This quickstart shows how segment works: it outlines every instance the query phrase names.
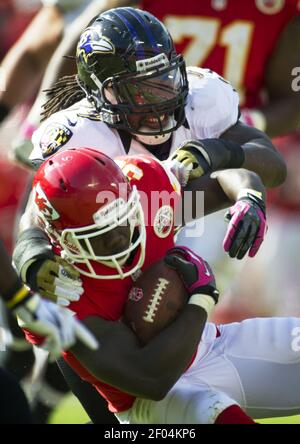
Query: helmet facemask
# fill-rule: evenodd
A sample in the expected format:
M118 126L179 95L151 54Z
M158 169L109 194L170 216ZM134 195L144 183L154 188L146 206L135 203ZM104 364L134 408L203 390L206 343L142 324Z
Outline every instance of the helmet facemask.
M63 251L62 256L73 263L76 269L82 274L97 279L122 279L132 275L143 265L145 256L146 233L143 212L140 202L140 196L135 186L134 186L127 202L121 198L116 199L101 208L94 216L95 223L91 225L78 228L68 228L63 230L60 234L60 245ZM92 240L98 236L111 232L119 226L129 226L130 230L130 238L128 247L122 251L115 254L105 255L100 255L95 252L92 245ZM117 274L99 275L93 262L97 262L117 270ZM138 248L138 259L136 263L124 272L123 267L132 252ZM88 270L83 269L75 264L85 264Z
M113 128L125 130L133 134L144 143L157 144L168 139L172 132L176 130L185 120L184 107L188 91L188 84L183 56L177 56L170 62L164 53L154 57L136 62L137 68L137 73L115 75L106 79L102 84L94 72L91 77L97 88L89 93L89 100L92 100L102 120ZM148 67L153 59L160 60L160 66Z

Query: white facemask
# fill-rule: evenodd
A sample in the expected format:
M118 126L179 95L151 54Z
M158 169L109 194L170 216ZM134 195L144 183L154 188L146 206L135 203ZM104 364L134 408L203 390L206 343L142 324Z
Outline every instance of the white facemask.
M132 191L130 198L114 211L113 207L105 214L105 208L99 211L103 213L99 219L99 221L95 220L95 224L79 228L74 228L64 229L60 235L60 246L63 248L64 258L68 259L81 274L97 279L122 279L132 275L143 265L145 257L146 233L143 210L140 201L140 195L134 185ZM91 244L90 239L110 231L127 222L131 225L131 241L129 246L119 253L105 256L96 255ZM111 275L98 275L93 265L93 262L99 262L112 268L116 269L116 273ZM132 265L125 273L122 267L132 252L139 247L138 258L136 265ZM135 226L139 229L137 238L133 241L133 233ZM87 266L87 271L76 265L83 264ZM80 241L85 242L86 248L83 248ZM106 207L112 206L111 204Z

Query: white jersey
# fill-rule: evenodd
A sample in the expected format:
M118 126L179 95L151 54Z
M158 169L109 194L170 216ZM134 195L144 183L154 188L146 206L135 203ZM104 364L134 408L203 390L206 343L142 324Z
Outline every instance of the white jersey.
M125 147L117 130L110 127L100 120L92 105L84 99L69 108L56 113L46 120L34 134L33 139L34 148L30 156L31 160L43 160L52 155L60 149L86 147L97 149L113 158L120 155L131 155L150 154L140 142L133 138L129 141L130 145ZM189 92L185 109L187 124L177 129L173 134L170 150L170 155L183 142L188 139L218 138L228 129L237 122L239 115L239 101L237 93L228 82L212 71L194 67L188 69Z

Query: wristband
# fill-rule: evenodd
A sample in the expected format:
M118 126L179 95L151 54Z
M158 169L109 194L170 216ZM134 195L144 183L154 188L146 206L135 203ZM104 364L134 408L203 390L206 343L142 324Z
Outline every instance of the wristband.
M205 310L208 316L210 316L210 315L214 309L215 305L215 301L214 301L213 297L205 294L195 294L190 297L188 304L191 304L196 305L200 307Z
M237 197L237 201L240 200L249 200L256 203L260 208L263 212L265 214L266 214L266 210L265 201L263 195L263 193L252 189L248 189L247 188L240 190Z
M27 287L23 285L11 298L10 300L9 300L5 303L7 308L9 309L13 309L20 304L24 302L24 300L31 296L29 291Z
M263 201L263 196L262 192L257 191L252 189L244 188L239 191L237 198L237 200L239 200L246 197L249 198L249 197L251 198L252 196Z

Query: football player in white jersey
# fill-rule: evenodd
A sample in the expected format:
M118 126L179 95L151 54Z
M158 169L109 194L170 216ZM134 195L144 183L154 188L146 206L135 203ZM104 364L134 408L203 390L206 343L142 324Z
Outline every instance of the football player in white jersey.
M224 79L211 71L197 68L186 68L182 56L176 54L172 39L164 25L148 13L131 8L117 8L99 15L82 34L77 49L77 76L61 80L50 92L50 98L44 109L45 121L33 136L34 149L31 155L32 160L44 160L59 149L87 145L92 148L100 148L113 158L117 155L151 153L163 161L188 139L199 139L203 146L201 160L204 172L222 168L244 167L257 172L267 187L282 184L286 173L284 163L265 134L239 123L238 93Z

